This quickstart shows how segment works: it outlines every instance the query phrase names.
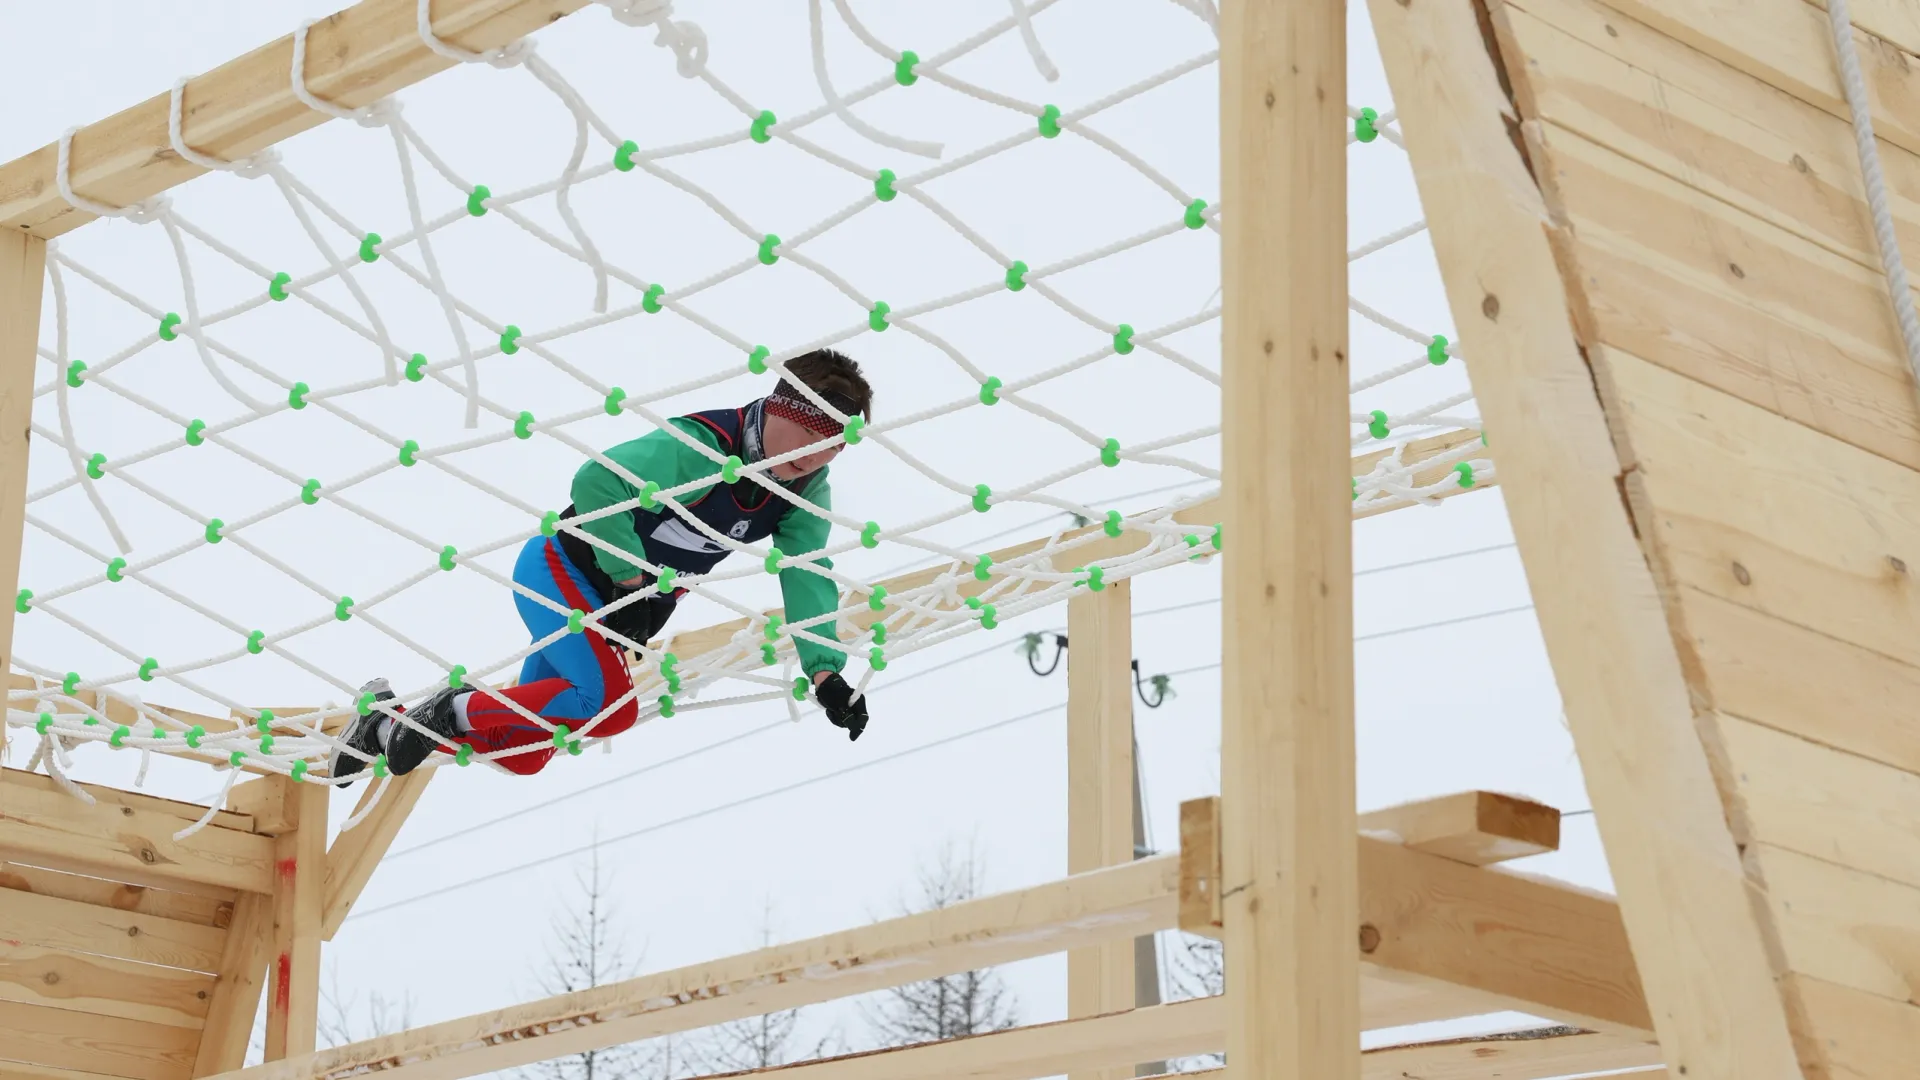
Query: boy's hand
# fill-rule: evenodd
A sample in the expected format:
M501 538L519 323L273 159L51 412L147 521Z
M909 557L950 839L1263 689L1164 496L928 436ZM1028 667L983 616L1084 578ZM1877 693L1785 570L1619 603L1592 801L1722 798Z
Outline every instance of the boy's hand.
M815 697L825 710L830 722L836 726L847 730L850 741L858 740L869 720L866 698L862 696L857 702L853 697L853 688L837 673L829 673L815 683Z

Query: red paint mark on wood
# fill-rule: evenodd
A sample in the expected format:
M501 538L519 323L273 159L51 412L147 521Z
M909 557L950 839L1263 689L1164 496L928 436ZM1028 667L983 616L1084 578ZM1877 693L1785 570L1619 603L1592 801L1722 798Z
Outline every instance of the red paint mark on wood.
M285 882L290 884L295 880L297 869L297 858L289 857L278 860L276 865L279 876Z
M281 953L277 961L274 1000L274 1008L283 1013L290 1009L291 982L291 959L289 953Z

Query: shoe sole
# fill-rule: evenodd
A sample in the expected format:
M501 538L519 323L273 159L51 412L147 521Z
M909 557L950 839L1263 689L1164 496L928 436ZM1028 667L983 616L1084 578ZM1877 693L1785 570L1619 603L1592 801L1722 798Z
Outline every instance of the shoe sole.
M338 739L347 746L377 756L379 748L376 744L371 747L360 746L361 736L384 715L376 711L370 711L364 714L356 714ZM336 748L329 756L329 775L335 779L356 775L365 770L369 763Z

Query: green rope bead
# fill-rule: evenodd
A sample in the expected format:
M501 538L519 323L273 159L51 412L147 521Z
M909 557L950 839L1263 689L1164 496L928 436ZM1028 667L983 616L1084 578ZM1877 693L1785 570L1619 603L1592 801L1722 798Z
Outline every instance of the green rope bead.
M778 261L779 256L774 249L780 246L783 241L775 234L767 233L762 239L758 248L758 261L764 265L772 265Z
M269 283L268 292L270 299L277 302L286 300L288 296L287 287L292 281L292 276L285 271L275 273Z
M980 611L982 628L991 630L997 628L997 612L994 604L988 603L981 606Z
M207 425L203 420L193 419L186 428L185 441L190 446L197 447L203 444L205 440L203 433Z
M75 360L68 366L66 380L69 387L78 388L82 386L81 374L88 368L83 361Z
M721 472L724 481L729 484L737 482L739 478L739 470L743 465L742 460L736 455L729 455L722 465Z
M1213 530L1211 538L1211 543L1215 550L1221 550L1222 544L1223 524L1216 524Z
M38 734L46 734L53 724L54 718L51 713L45 712L41 712L35 725L35 729Z
M663 595L672 593L675 587L674 582L678 573L673 567L662 567L658 576L657 583L658 592Z
M451 544L444 546L439 554L438 564L443 571L453 571L456 567L457 549Z
M359 247L359 258L366 263L372 263L378 259L379 254L376 248L384 242L379 233L369 232L363 238Z
M73 696L82 677L76 672L69 671L62 679L62 693L68 696Z
M26 614L30 609L30 600L33 594L31 589L20 589L16 596L15 607L17 613Z
M990 554L983 554L978 559L973 569L973 573L976 579L983 582L990 580L990 569L994 561Z
M640 150L639 145L633 140L625 140L617 149L614 155L614 165L618 171L627 172L631 171L636 166L632 156Z
M862 431L866 424L865 418L859 415L849 416L843 430L843 436L848 445L858 444L863 438Z
M761 651L762 664L765 666L773 666L777 661L776 650L774 644L762 644Z
M416 440L410 439L404 441L398 453L398 462L405 467L412 467L416 462L420 446Z
M534 415L529 411L523 410L518 415L513 426L513 431L516 438L523 440L530 439L532 432L531 427L535 421Z
M471 744L463 743L456 752L454 759L457 766L465 767L471 764L473 748Z
M1119 510L1110 510L1106 516L1103 527L1106 535L1112 538L1118 538L1122 532L1122 516Z
M111 582L118 582L124 579L124 572L128 564L127 560L122 557L115 557L107 563L106 578Z
M1386 439L1390 433L1387 414L1382 410L1375 410L1370 413L1369 431L1374 439Z
M750 125L750 137L755 143L764 144L770 141L771 137L770 129L777 124L777 119L771 110L762 110Z
M875 585L869 598L868 603L870 610L881 613L885 608L885 601L888 591L884 585Z
M483 216L489 211L484 202L492 197L492 192L487 185L481 184L475 186L467 198L466 207L470 216L478 218Z
M377 756L374 760L371 767L373 774L378 778L385 778L389 773L387 758L384 753Z
M770 615L763 627L763 637L768 643L778 640L780 627L784 624L782 618L776 615Z
M662 718L671 718L675 713L674 703L673 698L669 695L661 695L657 700L659 708L659 716Z
M107 457L102 453L97 452L89 457L85 469L87 475L92 479L98 480L103 478Z
M181 315L173 312L168 312L160 319L158 333L161 339L169 342L177 339L178 335L177 330L182 321Z
M370 713L377 696L371 691L361 693L356 699L355 705L358 715L364 716Z
M645 291L642 298L642 309L649 314L658 314L662 309L661 298L665 291L663 285L656 283L649 286Z
M768 369L767 360L770 355L770 350L764 344L754 347L749 354L747 363L750 371L754 374L764 374Z
M871 549L877 547L879 542L880 525L874 521L867 521L863 527L860 538L863 547Z
M1379 131L1377 126L1378 114L1373 108L1361 108L1359 116L1355 118L1353 129L1356 140L1362 143L1370 143L1378 137Z
M302 485L300 498L305 505L315 505L319 500L319 492L321 488L321 482L314 478L310 478Z
M623 388L616 386L611 388L604 401L604 409L609 416L619 416L623 410L623 402L627 396L627 392Z
M676 669L679 659L673 652L667 652L662 654L658 664L658 669L664 677L671 677L676 675Z
M1196 198L1187 207L1184 214L1184 224L1188 229L1195 230L1202 229L1206 225L1205 211L1208 205L1205 199Z
M303 381L296 381L289 390L288 401L291 408L295 410L303 409L307 406L306 395L311 392L308 384Z
M300 759L296 759L291 768L290 775L293 782L298 783L304 782L306 774L309 768L307 761Z
M1050 139L1058 136L1061 132L1060 121L1061 111L1057 106L1049 104L1044 106L1043 111L1038 118L1038 130L1042 137Z
M577 608L571 610L567 620L567 627L570 634L577 634L583 632L585 613Z
M1435 334L1428 346L1426 354L1429 362L1436 366L1445 364L1449 357L1448 350L1450 343L1445 335Z
M270 733L271 726L275 718L271 709L262 709L256 719L256 730L263 735Z
M667 686L669 693L679 693L683 682L677 674L671 671L663 671L663 677Z
M1103 591L1106 586L1104 580L1104 568L1096 566L1086 569L1090 577L1083 583L1092 591L1096 592Z
M1102 464L1107 467L1117 467L1120 462L1120 442L1115 438L1107 438L1101 450L1100 455Z
M264 640L266 635L264 630L253 630L247 636L246 647L249 654L258 655L264 650Z
M869 651L869 663L872 670L876 671L884 671L887 665L882 648L875 646Z
M889 304L883 301L877 301L870 311L868 322L871 329L876 332L884 332L889 325L888 319L891 309Z
M920 61L920 57L913 50L903 50L895 66L894 76L896 83L901 86L910 86L917 82L919 77L914 69Z
M459 689L463 687L467 670L465 665L456 664L450 669L448 677L448 684L451 689Z
M886 643L889 633L884 623L877 623L872 626L873 643L883 645Z
M980 391L979 398L982 403L989 406L997 404L999 400L998 392L1004 384L998 376L990 376L983 384Z
M335 620L345 622L351 618L351 609L354 605L352 598L344 595L335 602L334 609Z
M165 740L167 733L163 728L156 725L153 728L149 736L150 738L158 740Z
M205 729L199 725L194 725L188 729L185 735L185 741L190 749L199 749L200 741L205 735Z
M417 383L423 380L425 376L425 371L428 361L424 354L414 352L405 366L404 376L408 381Z
M898 178L893 170L884 168L879 171L874 183L875 197L882 202L890 202L899 194L894 186Z
M780 573L779 562L785 557L779 548L775 547L770 549L763 562L764 567L767 573L776 575Z
M113 748L117 749L122 747L122 740L131 735L131 729L124 724L115 728L108 741Z
M203 535L209 544L218 544L223 538L222 530L225 524L223 520L218 518L213 518L206 524Z
M1464 489L1471 489L1475 484L1474 468L1467 462L1460 462L1455 465L1453 470L1458 476L1458 486Z
M1358 484L1358 477L1352 478L1352 501L1357 501L1359 497ZM1192 542L1195 538L1191 537L1187 538Z
M1025 276L1029 270L1028 264L1021 260L1015 260L1007 269L1005 275L1005 284L1008 289L1015 292L1022 291L1026 286Z
M556 511L549 511L542 515L540 530L543 535L550 537L556 535L560 514Z
M143 681L152 681L154 672L160 666L158 660L152 657L146 657L137 670L138 677Z
M640 504L643 508L651 510L657 506L657 493L661 490L658 482L649 480L645 482L638 496Z
M1131 324L1124 324L1119 325L1113 336L1113 347L1115 352L1121 355L1126 355L1134 351L1135 346L1132 339L1135 332Z
M975 492L972 498L972 504L976 512L984 513L989 511L990 507L989 499L991 495L990 487L984 483L976 485Z
M804 677L796 677L794 681L793 690L793 695L795 700L805 702L807 695L807 688L808 680Z
M499 338L499 346L502 353L508 355L515 355L520 349L519 340L523 332L517 325L509 324L504 329Z
M228 757L230 767L235 768L241 767L247 755L245 750L235 750Z
M566 744L567 737L571 734L570 727L563 723L556 726L552 734L552 744L556 749L563 748Z
M262 736L259 741L259 753L263 755L271 755L274 742L274 736L270 733Z

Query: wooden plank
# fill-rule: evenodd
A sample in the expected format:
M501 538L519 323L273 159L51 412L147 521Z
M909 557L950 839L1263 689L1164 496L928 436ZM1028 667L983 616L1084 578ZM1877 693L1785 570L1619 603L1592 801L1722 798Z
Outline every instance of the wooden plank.
M1561 1028L1552 1028L1493 1036L1483 1036L1417 1044L1383 1047L1367 1051L1362 1057L1362 1075L1365 1080L1529 1080L1657 1065L1661 1062L1659 1047L1606 1034Z
M1920 474L1620 351L1599 348L1591 353L1602 384L1620 406L1615 412L1635 469L1630 486L1654 511L1647 527L1671 580L1910 663L1920 660L1920 590L1913 589L1906 567L1920 564Z
M217 979L191 1074L202 1077L242 1067L263 993L272 945L273 899L259 894L244 894L238 902L217 970Z
M1068 874L1072 874L1133 861L1133 693L1130 582L1120 581L1097 593L1087 592L1068 601L1068 716L1067 720ZM1100 1016L1135 1008L1135 943L1122 940L1068 953L1068 1017ZM1107 1064L1126 1067L1074 1072L1069 1080L1126 1080L1136 1061L1114 1060Z
M0 1080L109 1080L102 1074L64 1069L18 1062L0 1060Z
M189 81L183 101L183 139L193 149L228 160L243 157L326 121L294 96L290 84L292 38L290 34ZM414 0L364 0L313 25L307 44L307 86L314 94L347 107L363 107L455 64L429 50L416 33ZM169 93L163 93L76 132L72 145L71 181L78 194L121 207L154 196L204 172L172 152L168 136ZM588 0L440 0L432 6L437 36L473 51L502 47L585 5ZM25 230L48 240L83 224L92 216L68 207L55 185L56 143L0 167L0 223L9 234Z
M141 1080L186 1080L197 1033L187 1029L17 1003L0 1000L0 1058Z
M316 1047L327 831L330 788L319 784L296 784L284 778L288 790L282 798L293 810L295 828L275 839L275 888L273 892L271 966L264 1057L269 1061L311 1053Z
M1399 805L1359 815L1360 833L1474 866L1483 866L1558 850L1561 813L1553 807L1518 797L1489 792L1472 791Z
M1724 713L1716 720L1751 837L1767 843L1920 887L1920 775L1842 752Z
M1217 796L1185 801L1180 805L1180 877L1178 926L1185 932L1218 938L1223 921L1221 894L1220 801Z
M0 893L0 939L9 941L206 972L214 972L226 939L225 930L143 914L9 890Z
M1810 1076L1835 1078L1839 1080L1899 1080L1912 1075L1914 1047L1920 1046L1920 1007L1841 986L1815 978L1795 975L1783 980L1819 1037L1808 1045Z
M0 1001L9 1001L198 1030L202 1027L214 985L214 977L202 973L77 954L0 940Z
M78 785L101 804L164 815L185 823L197 821L205 815L208 807L204 805L158 797L105 785L82 782ZM4 782L9 785L21 785L41 793L73 799L52 777L39 773L7 768ZM215 813L208 825L241 832L253 832L256 824L250 814L229 810L220 810Z
M1762 843L1748 846L1746 855L1765 884L1768 904L1773 909L1788 967L1796 972L1911 1005L1920 986L1920 888Z
M44 241L8 233L0 242L0 596L13 596L19 587L18 574L24 530L33 380L36 363L46 253ZM6 604L0 614L0 670L11 670L15 608ZM5 725L0 723L0 753L5 751L7 737Z
M1827 16L1822 9L1803 0L1606 0L1609 6L1766 83L1843 118L1850 115L1842 93ZM1873 111L1873 124L1879 137L1920 152L1920 80L1912 53L1920 50L1920 41L1909 41L1903 50L1856 30L1854 35ZM1898 5L1863 0L1854 14L1858 26L1873 18L1859 14L1872 4L1882 14Z
M48 896L216 928L226 928L233 914L233 902L199 895L151 888L87 876L72 874L14 862L0 862L0 888Z
M1582 326L1588 340L1614 345L1909 467L1920 467L1920 416L1881 275L1561 129L1535 128L1534 151L1573 229L1560 233L1584 291Z
M379 802L354 828L340 833L328 852L323 904L322 939L331 941L373 875L429 783L439 771L430 769L391 779ZM368 784L353 814L358 817L373 797L376 785Z
M37 783L0 783L0 856L37 865L189 891L215 889L215 897L228 898L228 890L267 891L270 887L271 840L224 827L203 829L181 841L173 838L183 825L177 814L102 799L89 806L63 792Z
M1689 693L1656 586L1619 491L1622 469L1567 311L1568 297L1543 225L1552 216L1508 125L1520 119L1502 84L1503 73L1471 5L1369 0L1373 21L1456 324L1468 354L1475 397L1501 448L1504 496L1620 899L1620 910L1668 1064L1694 1079L1786 1080L1797 1075L1784 1007L1774 989L1766 939L1693 720Z

